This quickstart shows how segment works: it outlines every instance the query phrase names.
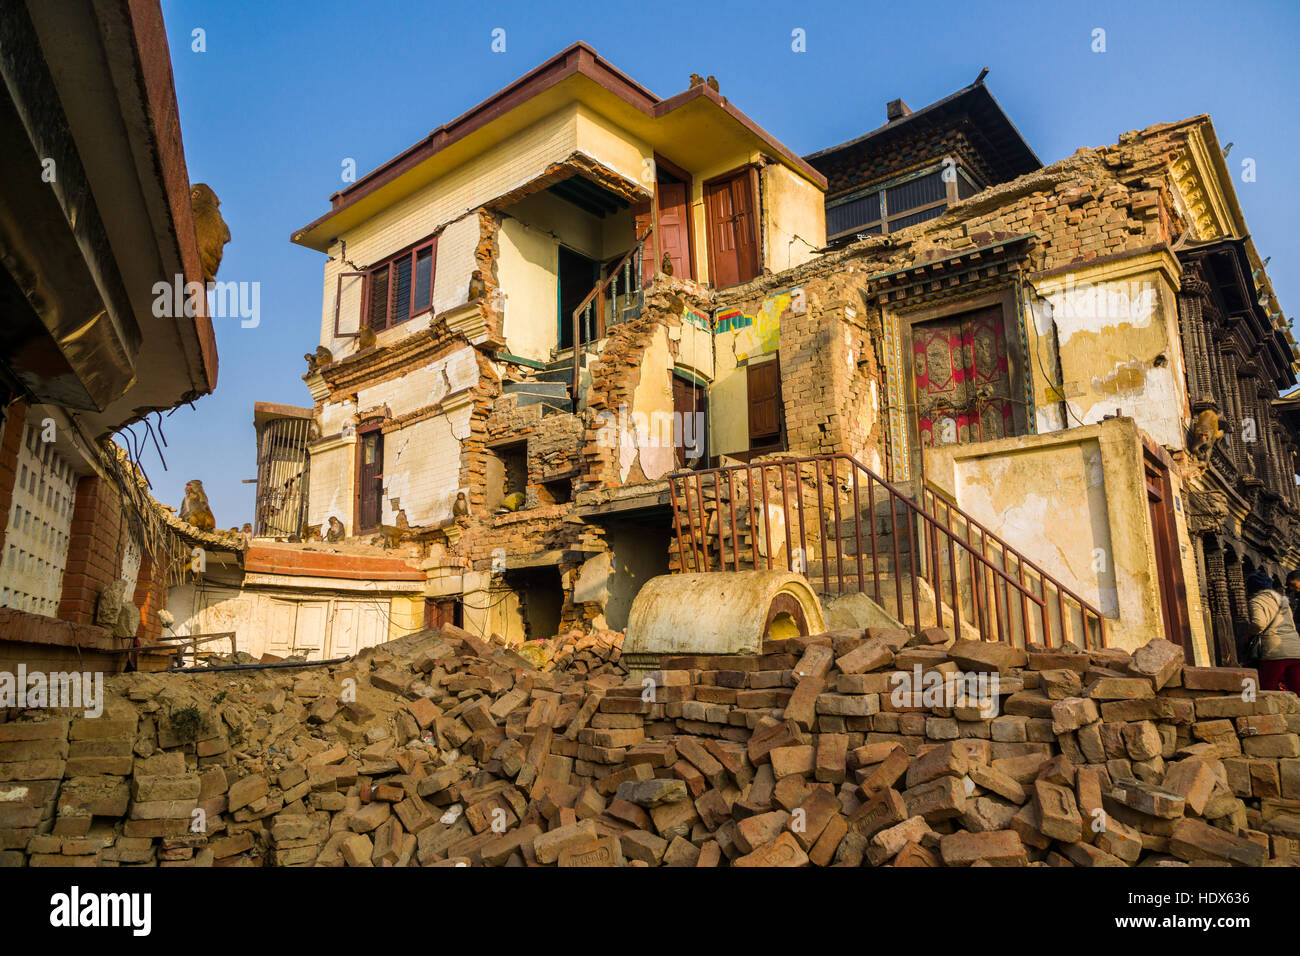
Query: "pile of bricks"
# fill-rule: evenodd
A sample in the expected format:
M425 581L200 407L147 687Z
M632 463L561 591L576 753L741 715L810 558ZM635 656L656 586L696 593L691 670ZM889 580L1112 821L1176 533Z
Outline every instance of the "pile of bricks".
M619 666L616 639L581 639L539 669L511 650L444 626L374 648L335 668L113 677L106 715L95 719L26 714L0 725L0 863L40 865L738 865L1295 865L1300 863L1300 702L1290 693L1256 691L1254 671L1185 667L1179 647L1155 640L1134 654L954 641L943 631L852 630L768 643L762 655L664 659L659 670L629 677ZM919 697L899 695L902 678Z

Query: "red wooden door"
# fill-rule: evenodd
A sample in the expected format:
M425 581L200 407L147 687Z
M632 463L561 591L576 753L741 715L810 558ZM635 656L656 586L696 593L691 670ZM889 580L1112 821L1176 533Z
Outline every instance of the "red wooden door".
M721 288L747 281L759 273L758 236L751 176L749 169L735 176L706 186L706 206L709 222L710 246L714 288Z
M690 253L689 226L689 208L686 183L677 182L659 182L658 187L660 245L661 253L670 260L674 277L695 279L693 264Z
M359 440L357 534L375 530L380 525L382 489L383 436L379 429L360 434Z
M998 306L912 326L914 375L916 383L918 428L922 447L983 441L1006 437L1016 433L1004 322Z

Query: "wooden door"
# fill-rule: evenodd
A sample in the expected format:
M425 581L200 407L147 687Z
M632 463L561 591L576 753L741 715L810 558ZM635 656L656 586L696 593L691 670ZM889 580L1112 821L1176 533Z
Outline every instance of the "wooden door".
M1146 487L1160 595L1161 613L1165 638L1183 648L1185 656L1191 661L1185 626L1187 615L1179 556L1165 470L1148 456L1145 465Z
M357 602L337 600L331 615L330 642L324 654L324 658L333 658L341 656L351 656L358 651L358 635L360 606Z
M662 268L663 256L670 260L673 277L695 279L694 268L690 250L689 201L686 184L682 182L662 182L658 182L658 204L661 260L658 265Z
M383 451L383 436L379 428L359 434L358 499L356 533L361 534L373 531L379 527L381 518Z
M912 325L913 368L916 387L917 423L921 447L977 442L1007 437L1017 433L1011 393L1010 369L1004 322L1000 305L960 315Z
M758 230L756 221L752 171L746 170L727 179L706 184L705 197L709 228L712 281L715 288L722 288L748 281L759 274Z
M675 458L677 466L694 468L708 460L707 441L708 395L706 389L674 374L672 378L675 417L680 424L675 423Z
M779 360L773 360L747 366L748 427L751 449L779 444L782 407Z
M426 598L424 608L424 626L428 628L448 624L461 627L461 605L459 601L451 598Z
M298 603L293 648L294 653L304 653L309 660L320 660L328 638L326 633L330 622L330 601L310 601Z

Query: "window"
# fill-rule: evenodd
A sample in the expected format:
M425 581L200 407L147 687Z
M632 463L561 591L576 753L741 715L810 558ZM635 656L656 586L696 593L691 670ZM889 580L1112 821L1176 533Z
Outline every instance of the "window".
M380 331L404 322L430 308L432 300L436 238L425 241L367 270L367 312L366 325L373 330Z
M943 213L953 199L964 199L978 191L963 168L954 164L947 166L957 174L952 183L944 179L945 163L883 187L871 187L869 191L855 193L830 201L826 207L828 237L835 238L848 234L877 234L890 233L937 217Z
M40 441L40 428L27 424L17 461L19 479L15 484L3 553L0 557L0 578L5 584L0 590L0 607L8 607L50 617L55 617L62 592L62 582L69 548L77 475L51 444Z

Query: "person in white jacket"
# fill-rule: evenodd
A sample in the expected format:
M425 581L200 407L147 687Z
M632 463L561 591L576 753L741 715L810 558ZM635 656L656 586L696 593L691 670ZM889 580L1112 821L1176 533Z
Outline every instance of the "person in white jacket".
M1248 637L1260 636L1258 665L1261 689L1300 691L1300 634L1297 630L1290 605L1285 595L1275 587L1273 580L1262 570L1249 575L1246 581L1248 624L1244 635Z

